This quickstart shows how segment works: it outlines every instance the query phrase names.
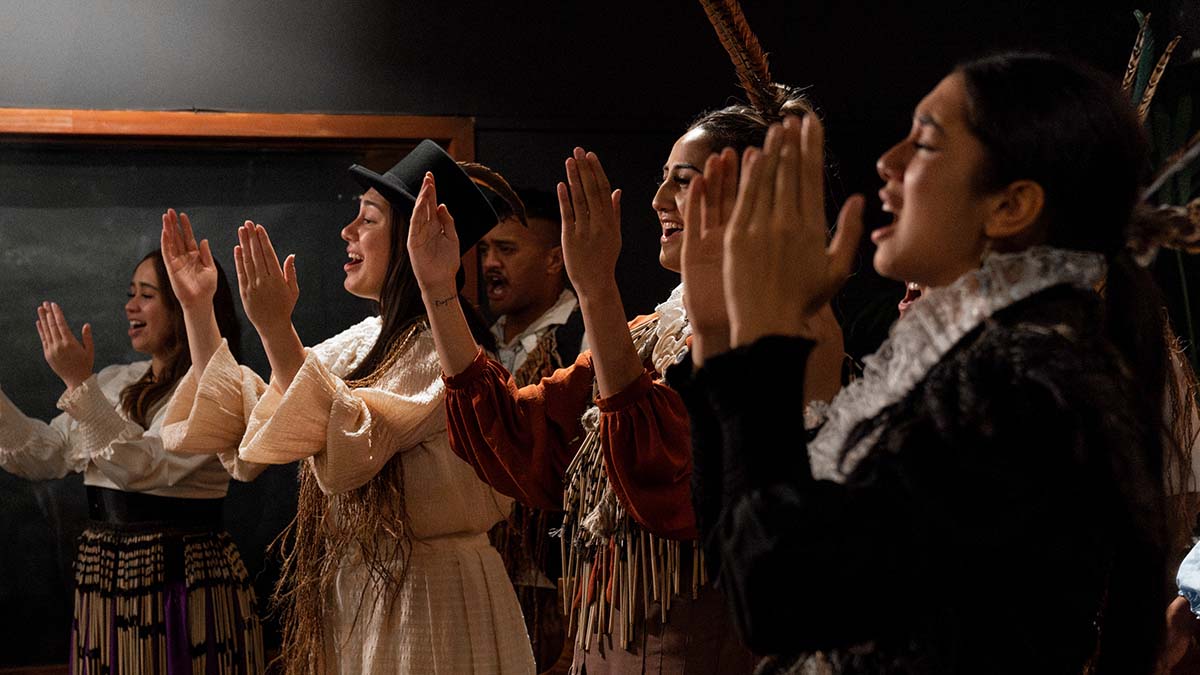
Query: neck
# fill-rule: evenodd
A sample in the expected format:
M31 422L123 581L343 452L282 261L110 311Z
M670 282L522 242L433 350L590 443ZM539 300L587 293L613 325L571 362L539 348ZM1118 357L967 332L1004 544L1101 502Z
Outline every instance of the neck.
M504 334L504 342L508 343L531 325L555 304L561 294L561 287L550 296L542 298L540 302L532 303L521 309L505 315Z
M169 358L165 355L159 354L153 354L151 360L151 371L156 381L162 378Z

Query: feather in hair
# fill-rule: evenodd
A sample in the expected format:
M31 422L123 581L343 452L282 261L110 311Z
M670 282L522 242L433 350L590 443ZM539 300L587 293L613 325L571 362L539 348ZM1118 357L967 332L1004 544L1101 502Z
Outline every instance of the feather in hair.
M1140 28L1134 44L1121 86L1122 91L1127 94L1131 94L1141 57L1149 25L1149 21L1150 15L1148 14L1143 17L1140 12L1135 12L1140 24Z
M753 107L766 116L777 116L783 102L777 89L772 83L767 55L762 49L758 39L749 26L738 0L699 0L714 28L720 41L732 60L741 86L745 91Z
M1159 59L1154 70L1150 76L1137 110L1139 122L1144 122L1157 87L1174 50L1180 41L1182 36L1176 36L1168 45L1166 49Z

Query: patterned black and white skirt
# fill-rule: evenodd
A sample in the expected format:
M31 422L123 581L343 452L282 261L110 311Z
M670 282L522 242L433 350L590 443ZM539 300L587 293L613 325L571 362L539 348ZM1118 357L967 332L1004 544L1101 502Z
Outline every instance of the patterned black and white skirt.
M81 535L75 566L74 617L72 628L71 672L78 675L183 674L210 675L257 675L265 669L261 630L255 596L236 545L220 525L220 500L174 499L88 486L92 523Z

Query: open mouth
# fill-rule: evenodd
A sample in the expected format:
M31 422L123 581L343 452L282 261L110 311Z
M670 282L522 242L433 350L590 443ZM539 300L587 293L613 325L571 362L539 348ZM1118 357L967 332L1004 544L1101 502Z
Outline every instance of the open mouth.
M917 283L909 282L906 286L906 293L904 297L897 306L902 317L914 303L918 301L922 294L920 287Z
M665 243L671 240L684 230L683 229L682 225L672 222L662 222L663 232L660 242Z
M490 301L496 301L504 299L508 295L510 288L506 278L502 275L497 273L485 274L487 296Z
M364 259L361 255L352 252L348 252L349 261L344 265L344 269L348 271L352 268L362 263Z
M141 333L146 326L145 321L131 320L130 319L129 324L128 334L132 337Z

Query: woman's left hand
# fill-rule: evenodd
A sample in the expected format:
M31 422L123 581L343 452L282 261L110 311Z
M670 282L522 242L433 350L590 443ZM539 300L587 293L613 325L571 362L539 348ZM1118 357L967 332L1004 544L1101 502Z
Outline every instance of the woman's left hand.
M234 249L239 291L247 317L255 327L260 336L266 339L292 331L291 317L299 295L294 255L289 255L281 267L265 228L247 220L238 230L239 245Z
M61 309L56 303L44 302L37 310L38 315L37 328L42 344L45 359L55 373L62 379L68 390L72 391L91 376L94 368L94 344L90 324L84 324L81 333L82 340L76 339Z
M824 199L823 129L814 114L800 119L789 116L782 125L772 125L762 151L750 147L744 154L738 194L726 235L724 278L733 347L749 344L768 334L806 336L805 321L830 301L849 274L862 229L863 197L854 195L841 209L836 233L828 247Z

